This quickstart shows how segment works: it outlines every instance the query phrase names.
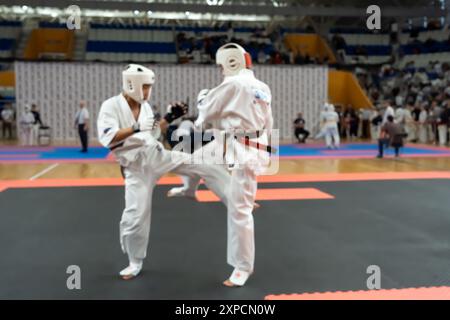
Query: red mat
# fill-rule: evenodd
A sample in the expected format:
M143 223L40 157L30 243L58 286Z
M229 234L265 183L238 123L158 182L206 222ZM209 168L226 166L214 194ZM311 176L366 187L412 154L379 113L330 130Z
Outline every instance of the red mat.
M450 300L450 287L443 286L441 287L427 287L415 288L393 289L358 291L341 291L333 292L315 293L293 294L269 295L265 297L265 300Z

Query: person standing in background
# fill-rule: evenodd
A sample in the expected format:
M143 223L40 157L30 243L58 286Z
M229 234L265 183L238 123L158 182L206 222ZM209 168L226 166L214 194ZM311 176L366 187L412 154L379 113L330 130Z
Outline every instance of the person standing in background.
M434 144L439 144L439 139L438 126L440 119L440 114L442 110L438 104L437 100L432 100L429 115L429 122L431 123L432 139Z
M38 140L39 130L43 125L40 113L36 105L37 104L32 104L31 108L31 112L33 115L35 120L32 127L32 141L33 145L37 145L38 144Z
M418 120L419 131L418 136L419 134L419 142L422 143L427 143L429 142L428 133L428 125L429 127L428 120L428 111L427 106L424 102L421 107L421 109Z
M350 140L353 140L357 138L358 137L358 133L359 123L360 119L358 115L353 107L350 110L350 120L349 127L350 125L349 136Z
M391 116L395 118L395 112L392 106L391 107L391 103L389 100L385 100L383 103L383 107L382 107L384 111L381 125L383 125L387 123L389 121L387 120L388 116Z
M75 117L75 128L78 128L78 132L82 146L82 149L79 151L85 153L88 151L88 141L89 119L89 113L86 107L86 102L81 100L79 106L80 108Z
M35 120L33 114L31 113L31 109L29 105L25 105L24 110L24 111L21 115L19 120L20 130L20 141L21 145L25 146L29 146L33 145L32 136L32 128Z
M406 138L408 142L417 142L417 136L416 123L413 117L412 111L413 107L411 105L407 104L405 109L404 107L404 128L407 135L407 138Z
M369 139L370 137L370 120L372 112L371 111L369 108L365 108L361 110L362 128L362 138L365 139Z
M446 145L449 141L449 136L450 116L450 107L449 102L450 100L446 100L442 105L443 110L442 110L440 118L441 120L441 127L442 125L445 129L445 130L442 134L444 142L444 144L441 141L441 145L442 145Z
M380 137L378 140L378 146L379 152L376 158L383 158L384 150L385 146L389 146L389 145L393 147L395 151L395 157L398 158L400 148L404 145L403 139L405 135L404 129L402 125L394 122L394 118L391 114L387 118L387 123L382 126Z
M32 104L31 111L35 119L34 125L37 125L42 126L43 124L42 122L40 113L36 105L37 104Z
M382 116L380 112L380 108L378 107L372 111L371 118L371 126L370 124L371 132L371 139L374 140L378 139L380 135L381 130Z
M448 129L446 116L446 112L444 106L446 105L439 106L436 102L435 113L436 117L437 133L438 138L436 140L436 144L438 144L441 146L445 146L447 143L447 133Z

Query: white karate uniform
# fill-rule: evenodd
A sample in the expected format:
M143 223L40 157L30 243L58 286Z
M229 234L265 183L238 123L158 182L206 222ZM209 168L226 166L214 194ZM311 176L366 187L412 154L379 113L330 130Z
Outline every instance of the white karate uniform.
M323 125L321 131L321 136L325 136L325 139L327 147L332 148L333 146L337 148L340 146L340 138L337 125L339 120L338 114L334 111L322 111L320 115L320 120Z
M428 125L427 121L428 117L428 113L426 110L422 110L419 115L419 141L422 143L427 143L428 141Z
M400 107L395 110L394 122L396 123L404 126L405 124L405 118L406 114L405 112L406 110L402 107Z
M176 141L181 141L182 137L190 137L191 134L194 130L194 123L190 120L184 120L179 124L177 129L173 131L172 135L172 139ZM190 139L188 142L190 143ZM182 141L185 142L186 144L186 141ZM183 139L187 139L185 138L183 138Z
M232 137L227 142L225 158L231 169L230 194L228 205L228 227L227 262L236 269L250 273L253 272L255 252L254 235L254 223L252 214L257 188L256 176L264 173L269 165L270 157L268 153L245 145ZM207 95L198 106L199 116L195 123L197 128L205 123L215 123L219 129L229 133L241 129L247 133L266 130L260 137L250 137L250 141L268 145L268 136L272 132L273 121L271 107L272 98L270 88L264 83L255 78L253 71L245 69L234 76L227 76L220 85L209 91ZM215 140L207 145L216 144Z
M377 111L373 111L370 119L371 121L371 126L370 124L371 132L371 138L372 140L376 140L378 139L380 135L381 127L378 123L378 125L374 125L372 122L372 120L376 118L379 114L379 112Z
M404 125L405 131L407 135L407 141L415 141L417 138L417 128L411 112L409 109L404 109Z
M382 126L389 121L387 119L388 117L389 116L393 116L395 120L395 114L394 109L390 106L388 106L385 110L383 115L383 119L381 125Z
M32 112L26 112L21 115L19 122L20 126L20 144L25 146L29 146L33 145L33 125L35 121L35 120L34 116Z
M446 123L440 123L442 124L438 124L437 129L438 129L439 145L441 146L445 146L447 142L447 135L448 127Z
M227 171L222 166L212 165L185 164L190 160L191 155L181 152L165 150L161 143L157 141L150 131L146 131L137 133L120 142L110 144L119 129L131 127L136 121L130 108L124 96L120 94L107 100L102 104L97 123L99 141L104 146L112 149L121 166L124 167L125 183L125 207L120 224L120 241L123 252L128 254L130 261L145 258L147 250L151 220L152 193L158 179L164 174L170 171L189 177L197 181L202 177L206 185L226 204L228 200L228 191L225 187L229 185L230 177ZM141 107L138 121L142 122L147 118L153 118L153 113L149 103L143 103Z

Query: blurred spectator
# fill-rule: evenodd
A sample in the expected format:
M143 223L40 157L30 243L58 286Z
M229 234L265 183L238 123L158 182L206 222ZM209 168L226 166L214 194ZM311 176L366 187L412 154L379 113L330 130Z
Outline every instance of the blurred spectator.
M339 120L337 124L338 128L338 133L339 131L340 136L342 136L342 125L343 115L342 106L340 105L336 105L335 107L335 111L338 115Z
M414 118L412 112L414 108L412 105L408 104L407 105L404 109L404 125L405 131L407 135L407 140L410 142L417 142L418 138L417 136L418 132L417 122Z
M374 109L371 115L371 138L374 139L378 139L380 135L381 130L382 116L379 110L378 109Z
M439 144L442 146L446 145L448 141L448 130L450 122L450 107L446 102L442 107L442 111L441 111L438 124L439 140Z
M1 113L1 117L3 125L2 130L2 136L5 140L6 138L6 132L8 132L8 139L12 139L13 138L12 133L12 127L14 119L14 111L12 108L11 104L5 104L5 105Z
M275 51L274 53L273 51L270 61L271 64L282 64L283 62L282 58L280 53Z
M259 49L258 54L257 61L259 64L263 64L266 63L267 59L266 54L264 51L264 48L261 46Z
M33 146L32 131L33 125L35 121L35 119L31 111L31 109L29 105L25 105L24 110L24 111L19 118L20 142L21 145L26 146Z
M350 139L353 139L358 137L359 122L360 120L359 116L353 108L351 108L350 111L350 132L349 130L350 135Z
M383 158L384 151L384 147L389 145L393 147L395 151L395 157L399 157L399 151L402 146L403 148L403 139L405 135L404 131L401 125L394 123L394 118L391 114L387 118L387 123L383 125L378 143L379 155L378 153L377 158Z
M341 134L340 132L341 137L349 138L350 136L350 127L351 119L350 108L348 105L347 107L344 111L342 116L343 120L341 128Z
M79 109L75 117L75 128L77 128L81 143L82 147L83 148L79 151L83 153L89 152L88 151L88 141L89 119L89 113L86 107L86 102L84 101L80 101L79 105Z
M418 130L419 142L424 143L428 143L430 139L429 140L429 135L428 124L429 126L428 120L429 114L427 106L427 104L423 103L420 107L420 112L418 120Z
M385 100L383 104L383 116L382 125L384 125L388 120L387 118L390 116L394 117L395 116L395 112L392 106L391 107L391 103L389 100Z
M344 38L338 34L334 34L331 40L332 46L337 50L345 49L346 45L346 42Z
M33 114L35 120L34 124L37 125L37 124L41 126L43 125L41 118L41 116L36 104L32 104L31 111Z
M361 137L364 139L369 139L370 137L370 121L372 113L370 109L366 108L365 108L361 110L362 131Z
M37 145L38 143L39 130L43 125L41 118L41 115L38 109L36 104L32 104L31 108L31 112L33 115L35 120L32 127L32 137L33 145Z
M294 62L294 63L298 65L302 65L304 62L303 56L302 55L300 51L295 55Z
M305 129L305 121L302 113L298 113L297 119L295 119L294 124L294 133L296 138L298 139L299 143L305 143L310 133L309 131Z
M235 38L234 37L234 30L231 22L229 22L227 28L227 37L229 42L231 42L231 39Z
M311 64L313 62L310 57L309 54L306 54L304 57L304 64Z

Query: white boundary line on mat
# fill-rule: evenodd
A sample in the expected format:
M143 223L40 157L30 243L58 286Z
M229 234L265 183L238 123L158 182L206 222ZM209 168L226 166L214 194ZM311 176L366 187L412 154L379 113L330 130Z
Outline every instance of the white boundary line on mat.
M50 166L43 170L38 173L30 178L29 180L34 180L38 178L47 173L55 168L60 164L58 163L57 163L50 165Z

